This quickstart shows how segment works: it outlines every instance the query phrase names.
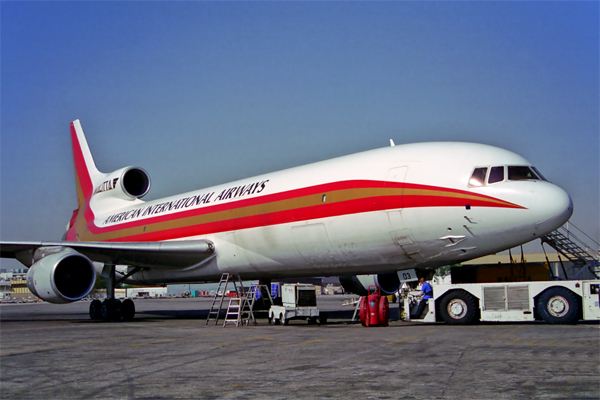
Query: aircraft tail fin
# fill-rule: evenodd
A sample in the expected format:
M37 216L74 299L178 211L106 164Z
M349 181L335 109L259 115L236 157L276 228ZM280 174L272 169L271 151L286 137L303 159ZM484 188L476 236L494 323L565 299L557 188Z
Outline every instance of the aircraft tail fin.
M149 191L151 183L149 175L144 169L132 166L126 167L107 173L100 172L96 166L79 120L71 122L71 134L75 171L78 205L72 216L68 226L66 236L67 240L79 240L78 232L87 233L86 225L94 224L94 217L100 215L130 206L135 203L142 203L140 199ZM82 235L82 240L86 239Z
M76 120L71 123L71 136L75 169L78 203L78 208L81 209L84 204L89 203L95 186L103 179L105 174L99 172L95 164L81 125L80 120Z

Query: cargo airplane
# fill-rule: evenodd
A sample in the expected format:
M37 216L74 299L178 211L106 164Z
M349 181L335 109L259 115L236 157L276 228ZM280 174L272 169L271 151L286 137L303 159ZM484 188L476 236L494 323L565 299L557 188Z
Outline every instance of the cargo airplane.
M239 274L244 280L338 275L347 290L359 293L371 284L379 284L386 293L397 291L399 284L398 272L405 270L430 270L508 249L541 237L559 227L569 219L573 210L572 201L565 191L546 180L530 162L513 152L483 144L447 142L422 143L391 146L318 162L148 202L140 200L150 189L150 177L144 169L132 166L101 174L96 167L80 123L77 119L71 125L78 205L73 213L62 241L48 242L1 242L1 256L15 258L28 267L27 285L36 296L51 303L66 303L79 300L91 293L98 273L106 278L108 298L101 304L93 301L89 312L93 319L133 318L136 308L131 300L119 301L114 298L114 287L120 282L155 284L218 281L223 273Z

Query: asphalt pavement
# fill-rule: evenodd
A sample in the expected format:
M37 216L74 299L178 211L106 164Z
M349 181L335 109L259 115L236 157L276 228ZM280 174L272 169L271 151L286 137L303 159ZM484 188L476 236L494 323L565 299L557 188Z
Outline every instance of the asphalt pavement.
M0 399L309 399L317 398L380 399L600 399L600 326L597 322L557 327L540 323L504 323L461 326L394 321L387 328L368 328L350 322L354 309L340 306L347 296L321 296L319 308L329 316L327 325L309 325L303 321L293 321L287 326L270 326L265 318L259 318L257 325L240 327L206 324L210 299L136 300L137 314L133 322L110 323L90 321L87 314L89 302L55 305L45 303L0 305ZM396 305L392 305L392 316L397 316Z

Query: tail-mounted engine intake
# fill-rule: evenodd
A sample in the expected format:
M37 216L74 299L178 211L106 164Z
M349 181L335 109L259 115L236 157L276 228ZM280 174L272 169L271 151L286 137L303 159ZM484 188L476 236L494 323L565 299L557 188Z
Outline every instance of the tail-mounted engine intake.
M27 286L34 295L50 303L60 304L73 302L81 299L89 294L94 287L96 276L95 269L92 262L85 256L69 248L54 247L50 248L39 248L36 252L35 259L38 259L29 269L27 276Z
M397 273L395 272L382 274L372 275L340 276L339 279L340 283L346 292L354 293L360 296L364 296L368 295L368 287L375 284L381 288L381 292L385 295L389 295L397 292L400 286L400 281Z
M118 170L106 175L106 177L94 190L94 196L102 197L107 196L119 198L126 200L139 199L147 194L151 185L151 181L148 173L142 168L129 166Z

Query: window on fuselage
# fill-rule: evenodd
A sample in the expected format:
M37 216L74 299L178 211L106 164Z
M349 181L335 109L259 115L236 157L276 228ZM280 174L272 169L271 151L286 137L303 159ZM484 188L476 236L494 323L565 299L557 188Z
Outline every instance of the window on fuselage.
M532 166L532 168L539 178L544 181L548 181L539 171L537 168Z
M504 166L496 166L491 168L488 180L488 184L491 184L503 181L504 179Z
M528 166L508 166L508 180L512 181L527 180L541 180L532 169Z
M472 186L479 187L484 185L487 172L488 168L486 167L484 168L476 168L473 173L469 181L469 186Z

